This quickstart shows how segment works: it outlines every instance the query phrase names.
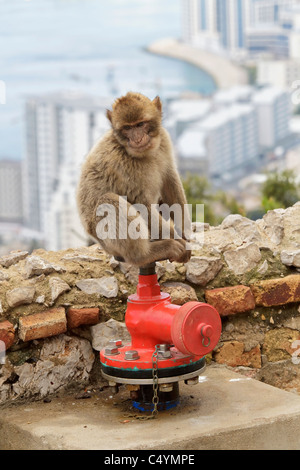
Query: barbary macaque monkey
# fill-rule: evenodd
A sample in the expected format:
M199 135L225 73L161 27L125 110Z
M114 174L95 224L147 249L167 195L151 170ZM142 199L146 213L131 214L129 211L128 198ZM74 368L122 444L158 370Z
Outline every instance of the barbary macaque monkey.
M191 252L187 248L190 226L190 220L187 210L185 193L175 165L171 141L167 132L162 126L162 106L159 96L152 101L141 94L130 92L113 102L112 110L107 110L107 117L111 124L111 128L89 153L83 165L77 193L77 201L80 217L85 229L90 236L98 241L105 251L117 259L140 267L165 259L186 263L190 258ZM161 204L171 206L176 203L181 208L181 227L177 228L175 218L170 211L169 221L163 217L159 208ZM104 236L99 228L104 220L109 222L109 217L113 217L110 207L115 210L117 222L112 221L112 225L115 229L115 236L110 236L110 232ZM140 237L130 237L128 226L138 220ZM152 224L157 224L158 228L157 236L153 238ZM119 221L126 223L126 231L121 234ZM168 223L169 235L167 239L162 235Z

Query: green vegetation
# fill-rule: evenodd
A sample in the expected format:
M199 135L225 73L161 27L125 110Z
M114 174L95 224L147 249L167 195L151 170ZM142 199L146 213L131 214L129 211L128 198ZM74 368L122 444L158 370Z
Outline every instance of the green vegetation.
M278 208L282 208L284 209L293 205L299 200L300 196L300 190L299 185L296 181L296 176L294 172L290 170L285 170L281 172L276 172L268 174L267 179L262 187L262 204L263 208L266 212Z
M285 170L281 172L273 172L268 174L266 180L261 189L261 207L251 211L251 213L246 213L244 208L238 202L234 197L220 190L215 191L206 177L190 174L183 178L183 184L187 198L187 202L192 205L192 221L206 222L213 226L220 224L223 219L229 214L240 214L253 220L263 217L266 212L277 208L281 208L285 209L293 205L300 200L300 186L297 182L296 174L290 170ZM196 206L204 204L204 214L200 213L196 214Z
M193 222L205 222L211 225L217 225L230 213L245 215L245 211L238 203L235 198L227 194L223 191L218 191L214 192L211 185L207 179L207 178L192 174L188 174L183 180L183 184L187 199L188 204L192 204L192 218ZM201 214L196 214L196 205L200 205L204 204L204 217L201 217Z

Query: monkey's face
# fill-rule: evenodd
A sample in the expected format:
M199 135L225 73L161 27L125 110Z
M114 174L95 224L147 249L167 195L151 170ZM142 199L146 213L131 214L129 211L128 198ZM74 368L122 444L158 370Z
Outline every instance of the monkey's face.
M121 131L122 137L125 137L127 146L127 148L135 153L136 152L138 153L147 150L151 147L151 142L152 138L150 134L150 123L141 121L136 123L132 125L126 125L122 127Z
M142 95L134 93L128 93L125 97L119 98L113 106L113 111L107 111L107 116L111 123L115 136L120 144L125 148L127 153L131 156L138 157L143 157L149 155L151 151L157 149L160 143L161 115L161 103L158 97L152 101Z

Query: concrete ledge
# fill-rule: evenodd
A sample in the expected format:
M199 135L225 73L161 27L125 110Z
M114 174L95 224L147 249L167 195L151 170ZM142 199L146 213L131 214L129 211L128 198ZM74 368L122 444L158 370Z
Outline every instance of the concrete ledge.
M180 385L181 403L176 409L159 413L157 419L145 421L126 416L132 412L128 392L124 390L112 398L108 390L85 400L77 400L73 397L55 398L49 403L38 402L13 406L0 410L0 450L135 450L139 449L164 450L295 450L300 448L300 396L280 390L249 378L234 373L224 367L208 367L197 386Z

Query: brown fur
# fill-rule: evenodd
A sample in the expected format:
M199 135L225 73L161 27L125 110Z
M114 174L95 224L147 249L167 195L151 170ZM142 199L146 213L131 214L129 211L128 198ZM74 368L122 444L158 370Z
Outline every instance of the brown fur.
M114 240L98 240L96 230L97 224L100 220L96 213L98 205L106 203L113 204L118 210L119 196L127 196L127 209L133 204L144 204L150 210L151 204L165 203L171 206L173 203L186 204L186 200L182 185L175 166L171 142L168 134L161 124L161 103L158 97L152 101L138 93L129 93L124 97L117 99L113 105L112 111L107 111L107 116L112 125L112 129L94 146L83 165L77 196L78 207L80 216L87 233L97 239L106 251L114 256L123 258L128 263L139 266L143 266L158 260L167 259L185 262L190 258L190 252L186 250L186 243L184 239L174 240L175 229L171 221L171 231L169 240L157 240L141 239L133 240L129 238L125 240L118 238ZM160 229L167 223L158 212L154 215L159 219ZM139 147L139 140L149 139L149 144ZM125 210L123 216L132 221Z

